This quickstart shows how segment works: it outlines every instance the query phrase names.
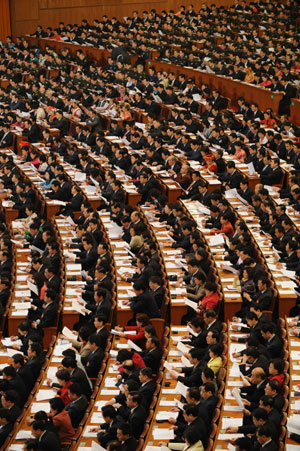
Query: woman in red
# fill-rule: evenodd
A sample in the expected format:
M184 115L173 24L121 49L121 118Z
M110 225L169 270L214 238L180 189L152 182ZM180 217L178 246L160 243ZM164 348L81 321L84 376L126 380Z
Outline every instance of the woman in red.
M269 111L265 111L267 112L264 112L264 118L261 122L260 120L261 125L264 125L268 127L269 128L273 128L277 126L277 124L276 120L272 117L270 112Z
M146 366L143 359L142 358L138 353L134 351L130 351L127 349L122 349L118 352L116 360L116 365L121 364L127 360L132 360L135 365L136 366L140 368L145 368ZM123 372L123 368L122 365L118 368L118 372Z
M199 311L202 312L209 309L215 310L218 304L219 300L219 295L217 292L217 286L216 284L211 282L207 282L204 287L205 291L205 295L202 300L198 303L199 307Z
M61 444L67 444L71 443L75 433L75 431L72 425L69 413L65 410L65 406L61 398L57 397L49 400L50 406L50 415L49 415L52 419L53 424L61 442Z
M281 386L283 385L285 380L284 367L284 363L282 359L280 358L275 358L270 361L269 366L269 375L268 379L272 380L276 380Z
M209 233L213 235L216 234L225 234L230 240L234 234L234 229L226 214L225 214L220 217L221 225L221 229L211 229L213 230Z
M143 349L145 348L146 339L145 336L145 329L150 323L149 318L146 314L142 313L138 313L136 316L136 321L137 325L135 326L125 326L125 329L124 327L116 326L115 329L120 332L120 336L132 341L136 344ZM136 332L136 334L125 333L124 331L128 332L133 331L131 332Z
M209 172L213 173L217 173L218 169L217 165L215 161L214 156L212 153L207 153L206 155L205 153L204 159L206 163L204 166Z
M64 403L65 406L69 404L71 402L68 395L68 387L73 383L70 379L70 374L67 370L63 369L57 371L56 376L59 385L57 393ZM51 386L54 388L57 386L55 384Z

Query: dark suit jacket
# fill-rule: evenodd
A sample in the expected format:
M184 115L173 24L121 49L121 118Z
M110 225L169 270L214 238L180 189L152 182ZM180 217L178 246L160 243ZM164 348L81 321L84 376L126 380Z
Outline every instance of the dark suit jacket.
M84 252L81 254L80 254L79 258L76 258L75 263L81 263L82 267L82 269L86 271L91 269L95 266L97 259L97 254L96 249L92 248L89 252Z
M263 343L266 347L268 351L271 356L271 358L276 358L281 356L282 348L282 341L277 335L273 335L275 336L270 340L272 341L266 341Z
M21 407L23 407L26 400L28 396L29 392L23 380L20 375L16 374L16 375L13 379L9 380L9 389L14 390L17 392L18 396L18 400L17 404Z
M236 170L233 174L230 175L227 183L232 190L234 188L239 189L240 187L240 183L242 179L242 174L240 173Z
M87 399L83 394L81 397L76 400L71 402L71 403L64 408L68 412L71 419L72 425L75 429L76 428L78 427L82 419L88 405L88 403Z
M252 190L248 187L245 191L241 190L238 191L238 194L242 197L250 204L251 204L253 194L254 194Z
M55 451L61 451L61 447L60 442L58 437L54 432L46 431L45 431L38 440L38 450L41 451L50 451L48 450Z
M265 394L264 390L267 382L266 380L258 387L257 385L253 385L246 387L241 388L241 396L246 398L251 403L250 407L250 411L258 407L260 398Z
M74 383L78 383L80 386L83 394L88 398L89 398L91 394L91 390L89 382L83 370L79 368L75 368L71 374L71 378L70 380Z
M155 391L156 387L156 384L154 380L149 380L145 385L141 385L138 390L141 395L142 395L146 408L148 408L152 401L153 395Z
M7 423L9 424L0 427L0 446L2 447L6 439L12 430L14 425L12 424L14 423Z
M216 406L217 406L218 400L217 396L214 395L207 399L203 399L199 402L198 407L199 417L201 417L209 427L211 426L211 422L213 417Z
M129 439L125 441L121 444L121 451L135 451L138 445L138 443L134 437L129 437Z
M21 412L21 408L19 406L15 405L13 405L9 410L11 418L11 421L14 423L17 419L19 416Z
M86 308L90 310L91 310L92 313L88 315L88 320L93 322L95 315L97 315L101 314L105 316L106 320L109 318L110 313L112 305L111 301L108 296L107 298L104 298L102 302L98 304L92 303L94 304L86 304Z
M260 305L262 309L263 310L267 310L270 305L272 301L272 293L271 289L268 288L264 293L260 292L259 292L252 297L254 301Z
M182 373L184 373L184 376L179 375L177 380L181 382L185 385L189 387L201 386L202 380L201 376L203 368L201 364L196 365L192 367L185 367L181 369Z
M46 306L43 311L41 315L39 326L41 328L55 326L57 317L58 308L58 304L56 302L52 302Z
M101 339L101 348L104 350L106 348L107 340L110 334L106 327L104 326L102 329L97 332L97 334Z
M97 438L99 442L103 447L107 445L110 441L118 439L117 438L117 429L119 424L120 424L118 420L116 418L111 424L105 423L104 423L100 426L101 430L97 435Z
M13 142L13 136L12 132L8 132L4 138L2 137L1 136L0 143L0 147L3 148L7 147L12 146Z
M194 336L192 335L190 340L184 341L182 342L185 344L187 344L193 347L202 348L206 348L207 346L206 338L207 332L207 331L208 330L204 329L196 336Z
M147 418L147 412L144 407L141 405L137 406L133 412L130 412L128 419L128 423L130 424L133 436L138 440L143 431L146 418Z
M145 313L147 314L149 318L159 318L160 314L155 300L153 296L149 293L145 293L134 297L130 299L130 306L134 314L139 313Z
M37 124L33 124L29 129L25 129L23 132L23 134L27 136L30 143L35 143L40 141L41 134L39 126Z
M271 442L267 443L266 446L262 447L262 445L259 449L259 451L278 451L278 446L274 440L271 440Z
M30 358L24 366L29 369L32 375L34 380L36 380L37 379L39 375L44 362L44 359L40 357L32 357L34 358Z
M38 232L36 236L29 238L29 242L31 246L32 245L38 248L39 249L44 250L45 248L45 244L42 238L42 232Z
M141 353L141 355L145 363L146 367L148 367L152 368L152 369L155 374L158 370L160 366L160 362L162 357L162 350L159 348L158 348L151 350L147 350Z
M102 362L104 355L102 348L100 348L95 351L91 352L87 357L83 358L82 359L82 363L84 364L87 375L91 378L97 378L102 364Z
M32 387L33 388L35 381L30 370L27 366L23 365L25 366L21 367L17 370L17 374L21 377L23 381L31 392Z

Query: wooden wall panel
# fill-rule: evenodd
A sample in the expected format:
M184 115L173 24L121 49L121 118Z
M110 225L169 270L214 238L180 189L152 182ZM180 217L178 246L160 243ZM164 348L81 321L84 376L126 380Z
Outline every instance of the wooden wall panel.
M6 36L11 35L11 30L10 13L10 9L9 0L0 0L0 40L4 42L6 37Z
M158 11L174 9L176 12L182 3L188 5L190 1L174 0L150 0L148 3L143 0L0 0L1 1L10 1L11 9L11 18L12 32L13 36L18 36L33 32L40 23L44 27L50 26L56 27L60 20L66 23L80 23L84 18L92 22L94 18L101 19L102 15L106 14L110 17L115 16L119 18L130 15L134 9L141 12L145 9L149 11L150 9L154 8ZM217 5L228 5L233 3L233 0L207 0L207 4L215 3ZM197 9L202 4L192 1Z

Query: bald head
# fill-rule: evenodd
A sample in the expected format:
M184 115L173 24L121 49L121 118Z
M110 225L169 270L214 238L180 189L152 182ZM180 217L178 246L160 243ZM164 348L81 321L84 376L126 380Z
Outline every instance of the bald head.
M253 369L251 375L251 383L256 384L258 384L264 380L266 376L263 368L259 367L257 367Z

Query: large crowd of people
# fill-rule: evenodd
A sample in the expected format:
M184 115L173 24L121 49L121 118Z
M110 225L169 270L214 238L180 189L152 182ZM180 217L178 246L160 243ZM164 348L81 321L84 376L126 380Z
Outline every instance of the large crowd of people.
M37 412L30 420L33 438L24 445L26 450L67 449L85 413L92 394L92 380L97 379L110 341L110 334L104 324L110 323L115 305L112 294L115 283L112 259L98 213L108 212L112 221L124 230L121 238L129 245L134 273L121 273L121 279L132 284L134 295L123 302L132 312L126 327L115 326L120 335L131 339L141 348L141 352L120 350L118 354L118 386L122 384L123 391L102 407L103 424L96 428L98 442L109 451L136 450L157 386L156 377L163 368L163 348L150 319L168 319L166 305L167 291L156 242L142 213L143 205L153 209L155 219L168 229L169 245L186 264L186 269L177 271L176 286L185 288L189 300L195 303L180 320L194 332L183 340L190 349L185 356L192 366L171 369L170 377L189 387L182 412L167 421L175 428L175 439L167 444L172 449L206 450L223 380L218 376L226 361L227 350L224 327L221 322L223 311L223 294L209 248L198 225L184 206L184 200L199 201L209 214L202 227L227 238L224 260L231 264L237 273L234 283L242 298L241 308L235 314L233 327L248 334L243 351L235 355L245 379L241 394L244 404L243 425L226 431L244 434L233 443L237 450L278 450L287 387L286 346L281 326L274 323L264 311L273 308L275 298L271 274L259 259L253 236L223 194L234 189L258 219L261 231L271 240L278 255L277 267L291 271L294 282L299 285L300 234L288 214L288 208L300 211L300 128L289 120L290 101L297 96L300 70L297 3L288 1L283 5L268 1L248 3L237 1L229 8L203 5L197 13L192 4L177 11L136 13L122 21L104 16L90 24L84 19L80 25L60 23L56 29L38 27L33 37L81 45L74 53L67 46L57 53L47 40L43 50L26 38L8 38L0 50L0 76L9 81L0 87L0 187L9 208L17 211L21 237L13 246L10 225L5 223L5 209L1 212L0 235L0 313L4 314L10 302L15 245L31 248L31 260L26 269L29 280L37 285L37 291L23 301L31 303L27 318L19 324L11 364L1 370L0 447L4 444L38 379L46 358L42 345L45 328L57 326L60 312L60 294L63 290L63 256L52 224L41 211L34 186L22 170L31 164L41 179L39 190L45 198L63 202L57 215L74 220L74 237L68 245L75 251L67 258L81 265L86 277L81 289L84 310L74 326L73 348L67 350L56 374L58 384L49 382L58 394L51 400L49 412ZM157 72L151 64L152 55L163 61L221 75L284 93L278 111L261 111L259 105L241 97L232 107L218 90L207 85L197 86L194 79L181 74ZM98 212L94 210L79 186L67 176L62 161L82 172L99 198ZM169 202L157 170L174 179L182 190L177 202ZM112 50L105 67L96 64L85 53L83 45ZM119 179L120 173L133 183L141 197L139 208L128 205L125 185ZM247 176L237 168L239 163L251 164L260 181L252 192ZM300 302L298 298L290 313L295 319L292 334L299 335ZM215 174L221 188L211 191L203 175ZM49 153L41 152L36 145L40 141L46 146ZM289 179L282 167L283 162L290 164ZM7 148L19 154L20 159L17 163ZM192 169L195 162L200 163L200 171ZM142 115L146 120L144 125L136 119ZM105 164L98 164L95 158L100 156Z

